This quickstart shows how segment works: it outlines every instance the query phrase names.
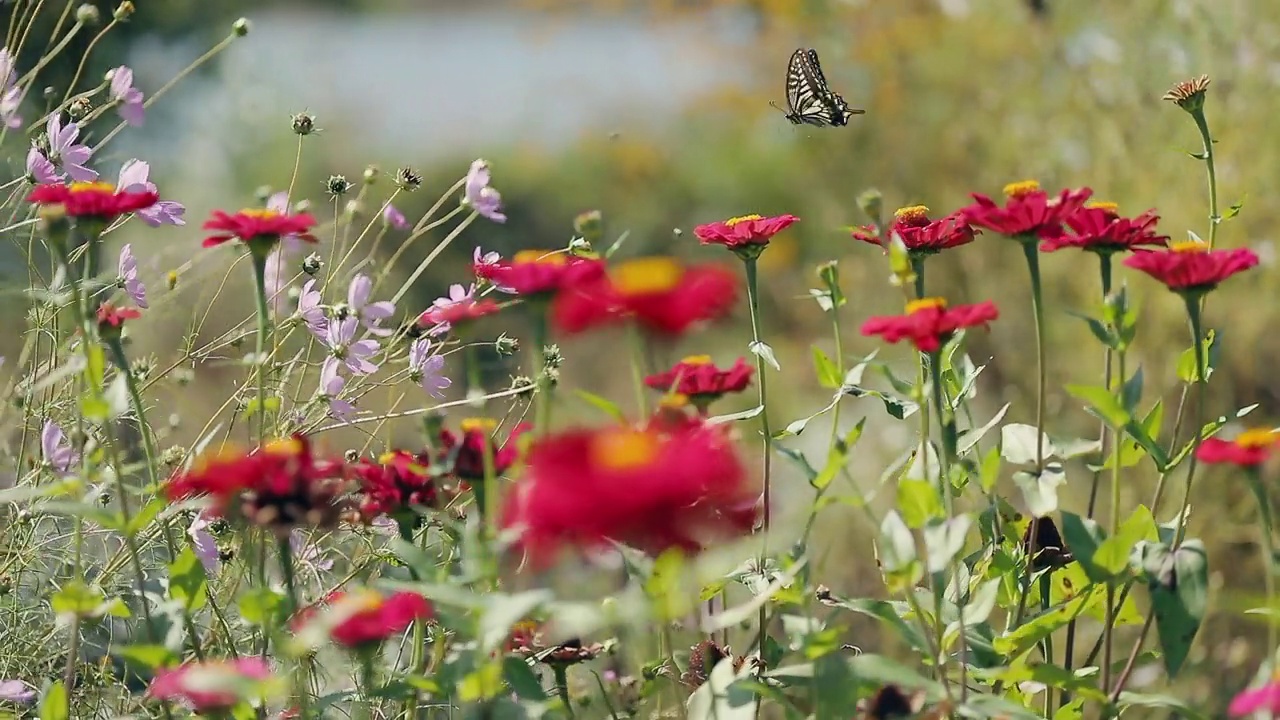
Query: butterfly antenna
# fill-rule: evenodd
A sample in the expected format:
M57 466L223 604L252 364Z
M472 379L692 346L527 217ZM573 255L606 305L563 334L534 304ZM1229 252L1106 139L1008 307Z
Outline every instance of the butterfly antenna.
M785 115L787 111L778 106L775 101L770 101L769 104L772 107Z

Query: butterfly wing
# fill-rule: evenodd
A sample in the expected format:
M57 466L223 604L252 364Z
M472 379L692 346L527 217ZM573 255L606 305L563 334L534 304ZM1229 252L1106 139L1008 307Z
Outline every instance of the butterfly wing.
M815 64L816 51L801 48L794 52L788 65L786 84L786 90L788 106L787 119L794 124L808 124L818 126L830 125L832 117L831 104L828 98L830 92L827 88L819 66Z

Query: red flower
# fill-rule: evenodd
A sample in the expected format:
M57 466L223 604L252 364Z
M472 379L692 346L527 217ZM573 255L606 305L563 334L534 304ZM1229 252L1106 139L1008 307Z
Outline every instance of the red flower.
M720 319L730 312L738 297L738 283L736 275L720 267L707 265L684 268L675 259L666 257L648 257L620 263L606 275L582 284L558 295L553 310L553 319L558 327L566 333L574 333L612 322L633 319L647 330L660 335L680 336L698 323Z
M686 396L701 409L705 409L705 404L725 394L741 392L749 386L754 369L742 358L738 358L730 369L723 370L715 366L708 355L686 357L667 371L646 377L644 382L648 387L665 392L674 389L676 393Z
M229 451L199 461L191 470L176 474L166 485L167 498L174 501L206 495L210 497L212 514L225 515L236 511L248 522L269 528L281 536L302 525L325 528L335 527L345 507L343 498L348 470L342 461L314 457L310 443L305 436L298 434L289 439L271 442L251 454Z
M879 335L892 344L908 338L921 352L935 352L959 329L982 325L996 319L999 315L996 306L990 302L973 305L962 305L948 310L945 300L938 298L927 298L907 303L905 316L874 317L867 320L860 330L864 336Z
M434 306L423 312L416 321L419 326L429 330L429 334L436 335L445 333L469 322L498 312L500 308L496 302L490 299L476 299L468 296L464 299Z
M598 277L604 273L603 263L598 260L574 257L558 252L535 250L525 250L515 254L510 261L499 260L492 263L476 263L473 268L477 276L516 295L553 295L561 290Z
M262 209L244 209L232 215L220 210L214 211L212 217L201 226L207 230L221 231L205 238L202 247L212 247L237 239L247 245L265 247L268 251L284 236L294 236L305 241L314 243L318 240L308 231L317 224L315 218L310 213L288 214Z
M1091 189L1064 190L1055 198L1050 198L1035 181L1025 181L1008 185L1004 189L1007 199L1003 207L996 205L987 195L972 194L975 203L959 211L967 222L1009 236L1039 236L1044 233L1059 232L1065 219L1079 211L1092 194Z
M895 213L895 218L889 229L891 234L896 232L909 252L922 255L935 254L941 250L971 243L978 232L965 219L961 213L956 213L938 220L931 221L927 216L928 208L918 205L899 209ZM881 241L874 225L863 228L855 228L852 234L853 238L879 246Z
M514 486L504 513L503 526L521 530L521 542L536 564L546 564L563 548L599 549L611 539L654 555L675 547L693 554L716 542L750 533L758 514L758 489L749 485L744 467L722 426L684 424L660 430L611 427L598 430L574 430L536 440L527 456L527 475Z
M1213 289L1223 281L1233 275L1256 266L1260 260L1253 251L1243 248L1224 250L1210 250L1207 244L1196 241L1173 243L1168 251L1150 251L1138 252L1123 260L1126 266L1144 272L1163 283L1172 291L1185 293L1206 292Z
M256 656L247 656L232 660L213 660L202 662L191 662L176 668L158 670L149 687L148 695L155 699L183 703L199 714L229 711L242 701L255 699L244 692L246 683L260 683L271 676L270 668L264 660Z
M1271 455L1280 439L1280 435L1271 430L1256 429L1241 433L1234 441L1228 441L1216 438L1206 438L1197 450L1196 456L1200 461L1210 464L1229 464L1245 467L1253 467L1263 464Z
M314 622L319 624L334 643L351 650L367 650L375 648L391 637L403 632L416 621L431 619L434 614L431 605L421 595L410 592L397 592L387 596L368 589L351 593L336 591L326 598L323 613L315 605L301 611L295 621L295 627Z
M1157 235L1154 228L1160 218L1151 210L1131 219L1119 217L1111 207L1091 207L1083 208L1064 220L1071 232L1048 233L1039 248L1046 253L1072 247L1106 254L1134 249L1141 246L1166 246L1169 236Z
M800 219L788 214L779 216L765 217L753 214L697 226L694 232L703 245L714 244L723 245L731 249L736 249L750 245L766 246L772 237Z
M500 476L517 460L519 452L515 440L531 427L524 423L516 426L501 444L493 436L497 429L497 422L488 418L467 418L460 423L461 438L446 429L441 431L440 438L445 456L454 456L452 473L461 480L476 482L485 479L484 456L486 443L491 443L495 476Z
M104 302L98 308L96 316L100 331L106 329L118 332L126 320L139 319L142 313L137 309L132 307L124 307L120 308L109 302Z
M44 184L36 186L27 197L28 202L43 205L60 205L64 207L68 216L91 218L104 221L109 221L126 214L152 206L158 201L158 194L152 191L137 192L119 191L110 183L100 182L77 182L69 185L57 184Z
M377 461L361 461L352 468L353 475L361 482L357 510L362 521L370 523L380 516L386 515L398 520L403 518L411 522L418 520L413 511L414 505L429 508L436 507L439 492L434 479L428 472L429 459L424 455L416 456L401 450L395 450L380 457Z

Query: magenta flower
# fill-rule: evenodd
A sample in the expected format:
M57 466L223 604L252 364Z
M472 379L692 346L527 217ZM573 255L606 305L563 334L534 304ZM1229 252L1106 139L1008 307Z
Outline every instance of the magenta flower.
M205 512L201 511L193 518L192 522L186 531L194 552L204 568L206 575L211 577L217 573L219 569L221 558L215 538L208 529L210 521Z
M48 159L63 170L75 181L90 182L97 179L98 173L85 165L92 156L92 151L88 146L75 143L79 135L79 126L74 122L62 125L59 112L55 111L48 117L47 132L50 148Z
M410 378L413 382L418 383L432 398L441 399L444 395L444 390L451 386L452 381L443 375L444 361L443 356L431 354L431 340L424 338L419 338L412 343L409 353L409 368Z
M149 164L137 159L130 159L121 168L117 183L118 190L124 192L157 192L156 186L149 181ZM149 226L171 225L180 226L187 224L184 218L185 208L181 203L170 201L158 201L151 206L135 212Z
M125 244L122 248L119 256L118 265L120 280L123 284L126 291L138 308L147 309L148 305L145 286L139 278L136 260L132 252L131 244Z
M134 126L142 126L145 120L144 96L141 90L133 87L133 71L128 67L122 65L109 72L110 83L109 96L111 100L119 103L117 111L121 118L128 124Z
M484 277L486 273L486 269L490 269L500 264L502 259L500 254L495 251L484 253L481 248L476 247L473 252L473 263L472 267L477 276ZM495 283L493 286L497 291L509 294L515 294L514 288L499 285Z
M19 129L22 125L22 118L18 113L23 97L21 88L16 86L6 90L0 88L0 123L9 129Z
M21 680L12 679L0 681L0 701L18 704L30 704L36 697L36 691Z
M327 336L329 324L322 303L322 296L320 291L314 288L318 280L313 278L307 281L302 288L298 301L298 315L302 318L310 332L318 339L325 340Z
M378 341L371 339L355 340L359 324L358 318L352 315L342 319L329 322L324 340L331 352L332 358L326 361L326 365L341 362L350 372L362 375L373 374L379 367L369 360L379 349Z
M1229 715L1233 717L1250 716L1264 711L1270 714L1280 714L1280 679L1274 677L1262 686L1244 690L1235 697L1230 704L1228 710Z
M449 295L437 298L424 314L447 309L460 304L473 302L476 287L473 283L466 289L460 284L452 284L449 289ZM429 335L436 336L447 333L451 328L451 322L440 322L429 330Z
M41 447L44 460L61 476L69 475L73 466L79 464L80 456L72 447L61 428L51 420L46 420L41 432Z
M477 159L472 164L466 176L463 204L471 206L478 213L495 222L504 223L507 217L501 212L501 198L499 193L489 186L490 180L490 170L487 162L482 159Z
M380 336L388 336L394 334L393 330L380 328L381 321L393 315L396 307L392 302L384 301L370 303L369 299L373 286L373 282L367 275L359 274L352 279L348 292L348 303L352 312L370 333Z
M51 161L36 147L32 146L29 150L26 161L26 168L29 179L35 184L54 184L62 181L63 177L59 174Z
M356 412L355 406L348 401L342 399L341 395L345 389L346 381L339 373L339 363L333 359L329 359L323 365L321 371L319 394L328 402L330 415L341 422L348 423L352 421Z
M402 230L408 228L408 222L404 215L392 205L388 204L384 209L382 217L385 225L398 230Z

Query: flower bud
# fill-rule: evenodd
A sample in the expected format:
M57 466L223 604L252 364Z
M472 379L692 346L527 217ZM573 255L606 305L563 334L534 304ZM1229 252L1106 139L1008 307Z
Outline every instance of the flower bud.
M237 37L243 37L247 35L251 28L251 23L247 18L241 17L234 22L232 28L233 34Z
M312 253L303 259L302 268L303 272L310 276L315 276L324 267L324 263L321 257L318 253Z
M92 111L93 107L91 100L87 97L82 96L74 99L68 106L68 113L73 120L77 121L81 120L85 117Z
M882 226L883 202L883 197L879 190L871 188L859 195L857 199L857 205L869 221L877 227Z
M359 459L359 451L354 449L349 449L344 452L344 460L348 463L356 463Z
M169 271L166 276L166 288L171 291L175 289L178 282L179 275L177 271Z
M504 333L495 340L495 349L498 354L502 356L511 356L516 354L519 349L519 342L517 338L510 337Z
M337 175L331 175L326 182L326 191L332 196L340 196L346 194L352 187L352 183L344 176L339 174Z
M294 213L300 213L309 212L312 204L310 200L305 198L294 203Z
M344 211L344 215L349 219L359 218L365 214L365 204L353 198L345 204Z
M316 131L314 116L304 112L291 115L291 127L294 133L300 136L306 136L312 134Z
M174 445L168 448L161 454L161 462L165 465L171 467L175 467L182 462L186 455L186 450L181 446Z
M117 21L126 21L135 11L134 3L129 0L125 0L118 5L113 14L113 18Z
M261 185L256 188L254 192L254 196L257 202L264 204L266 203L272 194L272 188L268 185Z
M368 185L374 184L380 175L380 171L378 167L373 165L369 165L364 169L362 176L363 182Z
M97 7L88 3L86 3L79 6L76 11L75 16L76 22L82 25L95 26L99 23L101 18L100 13Z
M575 217L573 226L576 233L589 242L598 242L601 238L603 234L602 219L602 213L598 210L593 210L581 213Z
M398 169L396 176L396 184L402 191L411 192L417 189L422 184L422 176L411 168L406 166Z
M563 363L563 357L560 348L556 343L543 347L543 358L544 366L548 368L559 368Z

